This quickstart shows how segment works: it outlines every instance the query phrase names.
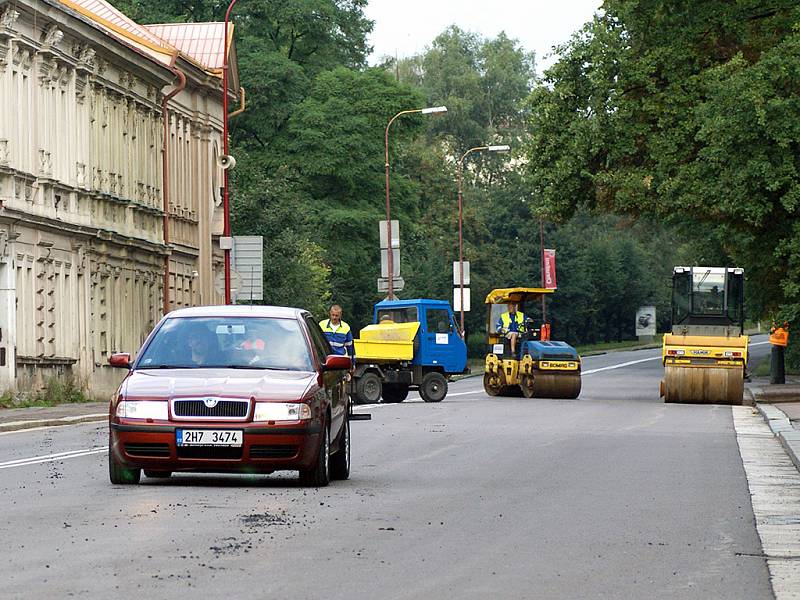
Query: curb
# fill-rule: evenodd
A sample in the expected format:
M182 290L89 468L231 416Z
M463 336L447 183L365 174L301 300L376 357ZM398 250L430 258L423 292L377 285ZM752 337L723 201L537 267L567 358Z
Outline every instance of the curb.
M108 417L108 413L96 413L92 414L49 419L15 421L0 424L0 433L24 430L42 427L64 426L82 423L107 421Z
M764 419L789 456L794 465L800 470L800 430L795 429L785 414L777 408L770 404L764 403L756 403L757 409Z

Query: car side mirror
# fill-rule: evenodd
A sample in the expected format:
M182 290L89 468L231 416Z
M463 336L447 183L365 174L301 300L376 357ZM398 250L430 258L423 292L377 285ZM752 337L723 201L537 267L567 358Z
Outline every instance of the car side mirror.
M352 363L350 356L341 355L327 355L323 369L324 371L347 370L351 369Z
M130 353L114 353L109 357L109 361L110 366L118 368L123 368L130 369L130 363L131 357Z

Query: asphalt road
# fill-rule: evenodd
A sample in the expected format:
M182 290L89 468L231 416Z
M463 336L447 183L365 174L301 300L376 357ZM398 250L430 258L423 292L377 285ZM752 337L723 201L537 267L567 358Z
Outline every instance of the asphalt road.
M772 598L729 407L665 405L658 399L658 349L585 358L582 397L573 401L486 397L478 377L452 383L449 398L437 405L415 400L370 408L374 421L353 423L353 478L320 490L300 488L291 472L265 476L177 475L168 480L147 480L138 486L112 486L108 481L106 461L107 426L88 424L0 435L0 537L0 598L109 597L117 593L145 593L158 598L214 597L391 599L446 598ZM768 345L753 347L754 357L767 356Z

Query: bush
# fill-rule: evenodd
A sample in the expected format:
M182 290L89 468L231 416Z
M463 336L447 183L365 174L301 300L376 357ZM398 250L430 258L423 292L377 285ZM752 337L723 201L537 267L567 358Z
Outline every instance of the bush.
M63 377L49 377L42 389L18 392L5 392L0 398L0 408L20 408L36 406L51 406L68 403L84 403L94 400L87 396L82 385L70 376Z

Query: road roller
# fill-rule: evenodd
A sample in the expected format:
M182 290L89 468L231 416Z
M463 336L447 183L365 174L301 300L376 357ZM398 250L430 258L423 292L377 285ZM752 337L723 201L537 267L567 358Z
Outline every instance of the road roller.
M581 389L581 361L576 349L564 342L550 340L550 325L544 322L537 328L533 319L524 316L525 305L534 306L545 296L554 293L553 289L516 287L492 290L486 297L487 313L487 341L490 348L485 360L484 389L489 396L524 396L528 398L554 398L573 399L579 396Z
M748 337L744 335L744 270L738 267L674 267L672 282L672 330L663 337L662 358L665 371L661 386L661 395L667 403L742 405L744 381L748 355Z

